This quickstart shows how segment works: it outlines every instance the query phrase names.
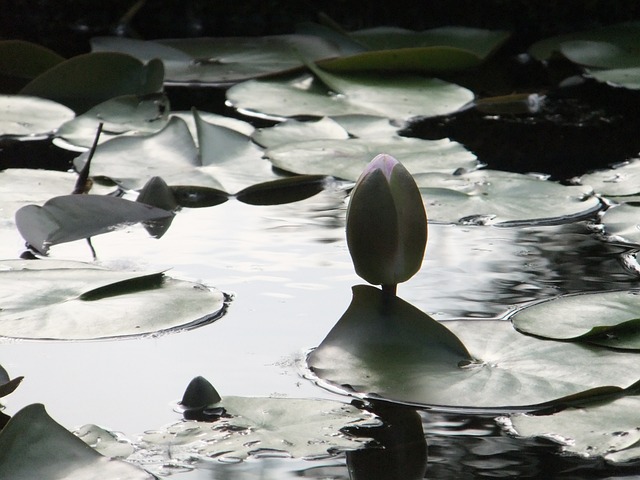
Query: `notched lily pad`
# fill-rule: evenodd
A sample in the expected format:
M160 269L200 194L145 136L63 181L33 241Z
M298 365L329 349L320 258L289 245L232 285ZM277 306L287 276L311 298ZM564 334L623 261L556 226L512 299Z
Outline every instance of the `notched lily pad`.
M19 261L4 260L0 264L0 297L3 307L0 313L0 336L17 338L72 340L137 336L197 327L212 322L221 316L224 311L225 299L221 292L199 284L173 279L160 272L144 273L106 270L89 264L43 260Z
M319 378L348 391L405 404L494 410L533 409L578 396L583 399L606 392L618 392L639 380L635 366L638 359L637 354L616 352L587 345L543 340L520 334L509 323L502 320L465 320L440 323L397 297L391 297L372 287L355 286L353 301L346 312L318 348L311 352L307 364Z
M536 303L517 311L510 317L513 324L519 331L536 336L558 340L582 341L605 346L633 350L640 350L640 292L633 290L577 294L562 296Z
M148 222L172 217L173 213L162 209L117 197L93 195L66 195L49 199L42 207L35 205L28 205L21 208L16 212L15 219L17 227L26 242L41 253L46 254L52 245L69 242L109 232L121 226L144 222Z
M0 433L0 477L15 480L23 480L63 478L71 480L88 480L98 478L116 478L122 480L153 480L155 476L131 464L108 458L100 454L51 418L42 404L32 404L17 412Z

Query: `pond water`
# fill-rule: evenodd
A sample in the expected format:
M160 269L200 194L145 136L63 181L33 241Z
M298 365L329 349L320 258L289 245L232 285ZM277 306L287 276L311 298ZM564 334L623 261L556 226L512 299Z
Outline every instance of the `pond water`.
M314 197L288 205L252 206L232 200L216 207L181 210L162 239L152 239L140 225L93 238L100 265L137 270L167 269L170 276L205 283L232 296L225 316L213 323L193 330L155 335L138 339L66 342L2 340L0 362L12 376L25 375L24 383L4 401L9 415L30 403L44 403L51 417L71 429L91 422L134 438L145 431L157 429L182 417L173 410L191 379L201 374L223 395L323 398L345 401L349 398L321 388L305 377L304 353L319 344L349 305L352 285L363 283L353 270L344 238L347 186L336 182ZM438 319L502 317L517 305L564 293L637 287L637 276L626 270L620 258L625 248L601 241L585 221L564 225L509 228L431 224L426 256L420 273L399 287L398 295ZM455 413L420 412L419 420L430 449L426 478L630 478L631 471L599 468L595 463L556 456L556 448L546 443L511 439L500 432L493 418ZM343 456L321 460L253 459L237 464L224 464L214 460L191 467L157 470L180 480L308 478L321 479L368 478L357 473L357 459ZM84 240L52 247L51 258L93 261ZM0 244L0 258L17 258L23 248L20 235L4 231ZM380 469L376 478L405 478L390 476Z

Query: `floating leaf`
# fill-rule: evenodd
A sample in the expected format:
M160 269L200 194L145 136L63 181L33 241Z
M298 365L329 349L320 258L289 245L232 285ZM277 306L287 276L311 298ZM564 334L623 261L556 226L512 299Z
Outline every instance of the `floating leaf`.
M156 132L166 125L168 118L169 105L168 98L160 93L141 96L135 95L128 95L116 97L93 107L85 113L62 125L56 133L60 137L74 147L82 147L89 148L93 144L99 124L103 122L103 128L99 140L100 144L123 133L146 134ZM60 142L56 144L64 148L65 144Z
M199 284L169 278L162 273L149 273L114 271L76 262L50 262L46 260L15 261L5 260L0 265L0 297L4 308L0 312L0 336L37 339L89 339L144 335L199 326L211 322L221 315L224 305L224 297L222 293Z
M608 240L618 243L622 243L640 245L640 204L636 203L627 203L609 209L605 211L601 218L601 222L604 227L604 232Z
M352 33L353 37L362 44L369 46L372 50L318 62L319 66L331 71L417 71L435 73L455 71L478 66L492 52L508 38L509 34L505 32L484 30L461 27L445 27L419 32L391 27L379 27Z
M11 379L5 369L0 365L0 398L10 394L16 389L23 379L23 377L18 377ZM0 425L0 431L2 428Z
M402 74L389 77L378 74L374 75L336 75L323 72L322 80L308 74L288 80L251 80L231 87L227 92L227 98L231 105L248 113L258 113L276 117L315 116L334 116L350 114L361 114L387 117L404 120L417 115L430 116L450 113L458 109L473 99L473 93L462 87L436 79L430 79ZM332 87L327 88L328 81Z
M640 193L640 159L634 159L615 166L613 168L600 170L580 176L580 184L591 186L596 193L605 196L623 196L632 195Z
M32 404L19 411L0 433L0 477L13 480L53 479L88 480L99 478L116 478L120 480L151 480L155 477L141 469L125 462L110 459L101 455L55 421L47 414L42 404Z
M600 209L602 205L589 186L568 186L529 175L492 170L484 169L452 175L434 173L414 174L417 184L421 188L430 221L470 224L494 224L502 226L513 226L525 224L549 224L564 223L590 215Z
M606 346L624 349L640 349L640 291L623 291L601 292L561 296L534 304L515 312L511 317L514 326L522 332L546 338L558 340L580 340Z
M253 78L303 68L302 59L313 60L335 56L340 52L333 43L315 36L294 34L257 37L203 38L144 41L114 37L99 37L92 39L92 50L97 51L113 51L127 53L145 61L158 58L164 62L166 71L165 76L166 82L170 84L189 84L198 83L226 85Z
M44 254L49 250L50 246L90 237L111 231L120 226L172 217L173 213L165 210L117 197L93 195L67 195L50 199L42 207L35 205L28 205L21 208L16 212L15 220L19 231L28 244Z
M64 58L48 48L27 41L19 40L0 40L0 70L3 76L8 76L27 81L36 77L65 60Z
M476 169L479 164L475 156L459 144L446 139L433 141L400 137L338 140L314 140L288 144L267 150L265 154L274 165L281 169L299 174L322 174L355 181L372 158L383 151L398 158L413 175L428 172L443 172L452 173L458 169Z
M125 54L106 52L100 52L79 55L60 63L44 72L26 85L20 92L21 94L41 97L56 101L71 108L79 114L92 107L111 98L123 95L143 95L160 92L163 85L163 65L158 59L152 60L145 65L135 58Z
M287 120L273 127L260 129L255 132L252 136L253 141L266 148L272 148L291 143L309 140L326 139L336 139L345 140L349 138L349 134L338 122L328 117L324 117L319 120L304 122L293 119Z
M0 95L0 136L17 136L23 139L35 138L40 139L53 133L56 129L75 116L73 111L60 103L32 96L16 95Z
M353 302L343 316L321 344L308 356L308 365L321 379L343 388L376 398L409 404L494 409L530 408L579 394L585 397L605 391L620 391L638 380L636 365L638 358L634 353L613 352L597 347L538 339L518 333L509 323L502 320L464 320L439 323L398 297L391 297L372 287L355 286Z
M378 424L373 416L350 405L334 401L285 398L257 398L228 396L223 398L219 405L225 408L226 415L212 423L185 421L170 426L165 430L145 434L142 438L142 448L154 449L164 445L171 445L172 457L177 461L196 458L205 459L215 458L224 461L240 460L252 456L261 458L270 456L283 457L317 457L338 451L351 450L364 447L368 439L356 438L340 433L342 428Z
M601 69L610 69L640 67L640 55L636 52L629 51L618 46L610 43L600 41L578 40L566 41L560 45L560 52L567 58L573 62L588 67L593 67ZM640 40L640 30L638 30L638 37Z
M321 175L302 175L256 184L242 190L235 195L237 199L244 203L255 205L273 205L290 203L303 200L319 193L324 189L326 182L326 177Z
M521 414L512 415L509 419L500 419L508 428L509 432L520 437L538 437L551 440L562 445L561 449L563 453L575 455L587 459L602 458L607 462L613 464L625 464L640 461L640 420L638 414L640 407L640 396L627 396L605 403L592 405L582 408L570 408L551 415L538 415L534 416Z

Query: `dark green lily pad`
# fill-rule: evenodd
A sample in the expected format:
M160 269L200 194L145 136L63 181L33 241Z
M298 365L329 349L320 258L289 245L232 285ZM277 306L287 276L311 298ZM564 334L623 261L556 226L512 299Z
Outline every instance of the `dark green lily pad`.
M82 113L92 107L111 98L123 95L142 95L160 92L163 86L163 66L159 59L150 60L146 65L137 59L125 54L106 52L99 52L80 55L60 63L49 69L31 81L19 92L23 95L30 95L50 99L69 107L78 113Z
M566 223L592 214L603 206L589 186L567 186L534 176L486 169L451 175L434 173L414 174L416 181L422 192L428 215L431 221L454 223L511 226L531 224L549 224Z
M638 358L636 354L615 352L592 346L538 339L518 333L509 323L501 320L464 320L439 323L398 297L390 297L374 287L355 286L353 302L343 316L321 344L308 356L308 365L319 378L352 392L396 402L417 405L491 409L528 409L576 395L587 396L603 391L620 391L637 381L639 376L635 368Z
M0 398L10 394L16 389L23 379L23 377L18 377L11 379L9 375L5 369L0 365ZM2 428L0 425L0 431Z
M32 96L16 95L0 95L0 136L15 136L27 140L31 138L40 139L50 135L64 123L74 118L75 114L71 109L57 102Z
M265 154L275 167L298 174L319 174L330 175L347 180L356 180L364 168L377 154L387 153L399 159L413 175L429 172L441 172L452 173L460 168L471 170L477 168L479 164L475 156L458 143L449 141L448 139L432 141L394 136L394 137L336 140L314 140L287 144L277 147L268 149Z
M19 411L0 433L0 477L13 480L53 479L78 480L89 480L99 478L107 478L123 480L153 480L155 477L149 473L128 463L104 457L51 418L42 404L32 404Z
M417 71L433 73L456 71L477 66L483 62L489 54L497 49L510 35L506 32L485 30L461 27L445 27L419 32L392 27L380 27L378 28L354 32L350 35L360 43L367 46L371 50L347 56L343 56L318 62L319 66L331 71Z
M20 40L0 40L0 69L1 75L11 77L25 81L29 81L65 60L62 56L47 48L31 42Z
M534 416L522 414L513 415L507 419L500 419L510 433L519 437L535 437L544 438L560 444L562 453L578 456L583 459L603 459L608 463L615 465L631 464L640 460L640 419L638 415L640 408L640 396L626 396L607 403L591 405L581 408L570 408L551 415L538 415Z
M227 99L234 107L250 113L270 116L279 118L301 116L334 116L352 114L361 114L386 117L404 120L417 115L430 116L450 113L458 109L473 99L473 93L462 87L436 79L432 79L404 74L398 74L391 76L358 74L336 75L322 70L322 80L315 76L307 74L287 80L252 80L235 85L227 91Z
M83 263L40 260L6 260L1 262L0 279L0 292L3 308L0 312L0 336L16 338L72 340L136 336L196 327L211 322L220 316L224 308L224 295L220 292L202 285L170 278L159 272L149 273L114 271Z
M253 205L273 205L290 203L303 200L319 193L324 189L327 178L322 175L300 175L256 184L246 188L237 193L235 196L241 202Z
M640 291L623 291L601 292L562 296L540 302L517 311L510 317L513 324L519 331L536 336L558 340L578 340L611 347L634 350L640 349Z
M315 36L295 34L257 37L171 39L152 41L144 41L114 37L99 37L92 39L92 50L97 51L107 51L127 53L145 62L157 57L165 63L165 81L170 84L185 84L200 83L216 85L226 85L253 78L299 69L303 67L303 59L314 60L336 56L340 53L335 44Z
M18 229L27 243L45 255L52 245L69 242L109 232L121 226L143 222L147 222L173 217L173 212L117 197L93 195L67 195L50 199L42 207L35 205L28 205L21 208L16 212L15 220Z

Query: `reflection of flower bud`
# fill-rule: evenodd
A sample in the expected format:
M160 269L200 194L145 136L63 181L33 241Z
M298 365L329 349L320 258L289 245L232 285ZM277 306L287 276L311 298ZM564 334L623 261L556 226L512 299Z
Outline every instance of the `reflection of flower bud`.
M348 209L346 230L347 242L357 274L370 283L385 286L393 286L407 280L419 270L423 259L427 238L427 219L420 192L413 178L403 165L390 155L380 154L375 157L365 169L358 180L352 193Z

